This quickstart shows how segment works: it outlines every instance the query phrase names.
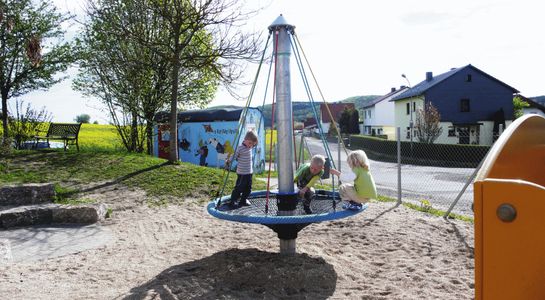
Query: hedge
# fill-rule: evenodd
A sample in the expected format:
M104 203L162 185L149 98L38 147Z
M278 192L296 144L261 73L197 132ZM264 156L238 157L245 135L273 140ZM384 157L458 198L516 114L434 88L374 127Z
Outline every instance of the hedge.
M449 144L428 144L413 141L411 150L411 142L401 142L401 155L402 163L406 163L446 167L477 167L480 162L484 159L491 146L475 145ZM387 140L374 137L359 135L350 135L350 150L361 149L367 153L368 157L374 160L393 162L397 162L397 141Z

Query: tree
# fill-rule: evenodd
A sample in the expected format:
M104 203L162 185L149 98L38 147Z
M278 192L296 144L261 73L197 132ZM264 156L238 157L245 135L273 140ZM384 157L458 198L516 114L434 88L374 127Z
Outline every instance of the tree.
M209 74L214 74L228 87L239 79L243 71L241 61L257 58L259 49L258 42L254 34L243 33L239 28L254 12L246 13L243 4L239 4L237 0L150 0L151 7L157 14L161 16L169 34L169 39L159 46L160 50L168 49L162 54L173 63L171 71L170 116L170 128L171 132L169 161L173 162L178 160L177 124L178 82L180 75L191 74L195 70L208 70Z
M416 135L419 141L419 142L431 144L441 135L442 131L440 124L441 117L438 111L432 103L433 102L428 102L423 109L418 109L416 116L415 125Z
M352 134L358 134L360 133L359 126L359 114L357 110L352 108L345 107L342 113L341 114L339 121L339 125L341 132L341 133Z
M128 149L135 149L134 145L139 136L138 129L143 120L146 124L146 135L150 154L152 147L151 143L153 118L156 113L170 104L172 112L172 99L176 98L174 110L205 106L211 101L222 73L213 67L218 59L212 33L202 28L196 28L187 32L177 32L178 38L186 41L176 60L172 57L171 26L157 7L165 4L147 0L127 0L122 2L111 0L103 0L98 2L91 2L89 13L90 21L81 37L81 46L84 59L80 63L80 73L75 84L76 89L101 98L107 105L124 143ZM182 55L187 61L178 70L176 80L172 80L172 73L176 64L180 62ZM187 6L188 15L193 14L191 6ZM125 126L130 126L131 130L127 131ZM177 130L174 124L172 131ZM186 5L192 3L185 0ZM175 141L173 149L177 149ZM178 137L173 131L172 136ZM186 34L191 34L189 40Z
M352 134L358 134L360 133L359 122L359 113L357 109L351 109L351 112L349 120L349 132Z
M524 100L520 95L516 95L513 99L514 113L514 117L515 119L521 117L524 113L522 108L529 107L529 103L525 101Z
M53 77L58 73L66 70L73 61L70 44L61 42L64 35L60 25L70 17L58 12L56 8L48 1L16 0L5 0L0 2L0 92L2 100L2 114L3 136L4 144L8 141L9 134L8 119L8 99L19 96L38 89L46 89L63 79Z
M349 111L347 107L346 106L340 116L338 123L339 127L341 133L348 133L349 131L350 112Z
M86 114L82 114L77 116L76 115L75 122L80 123L90 123L90 115Z

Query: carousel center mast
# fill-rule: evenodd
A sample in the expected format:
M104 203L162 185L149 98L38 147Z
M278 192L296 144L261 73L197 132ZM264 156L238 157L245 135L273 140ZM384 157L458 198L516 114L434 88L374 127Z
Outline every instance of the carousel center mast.
M280 194L294 194L294 185L293 181L294 177L293 162L294 156L293 133L292 110L291 91L290 66L291 46L289 34L293 34L295 26L289 24L281 14L268 28L274 35L274 53L276 68L275 86L276 100L276 114L277 134L278 152L276 157L278 169L278 188Z

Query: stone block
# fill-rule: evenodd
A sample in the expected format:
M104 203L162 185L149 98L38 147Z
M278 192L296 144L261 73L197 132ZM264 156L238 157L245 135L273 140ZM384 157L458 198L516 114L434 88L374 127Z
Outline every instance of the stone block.
M103 204L90 204L88 205L81 205L75 206L63 205L53 210L53 216L52 214L53 223L68 223L89 224L94 223L105 218L106 212L106 206Z
M53 219L53 208L58 205L52 204L47 204L45 205L34 205L17 207L12 209L6 210L0 212L0 227L5 228L37 225L44 224L50 224Z
M0 206L9 206L28 205L44 203L51 203L55 197L55 191L53 183L43 183L41 184L34 184L12 185L4 186L0 187Z

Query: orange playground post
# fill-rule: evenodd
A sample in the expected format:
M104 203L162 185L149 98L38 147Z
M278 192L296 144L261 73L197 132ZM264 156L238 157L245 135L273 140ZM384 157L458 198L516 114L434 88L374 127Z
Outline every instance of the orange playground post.
M545 118L535 115L526 115L514 121L498 139L486 157L474 183L475 251L475 299L545 299Z

